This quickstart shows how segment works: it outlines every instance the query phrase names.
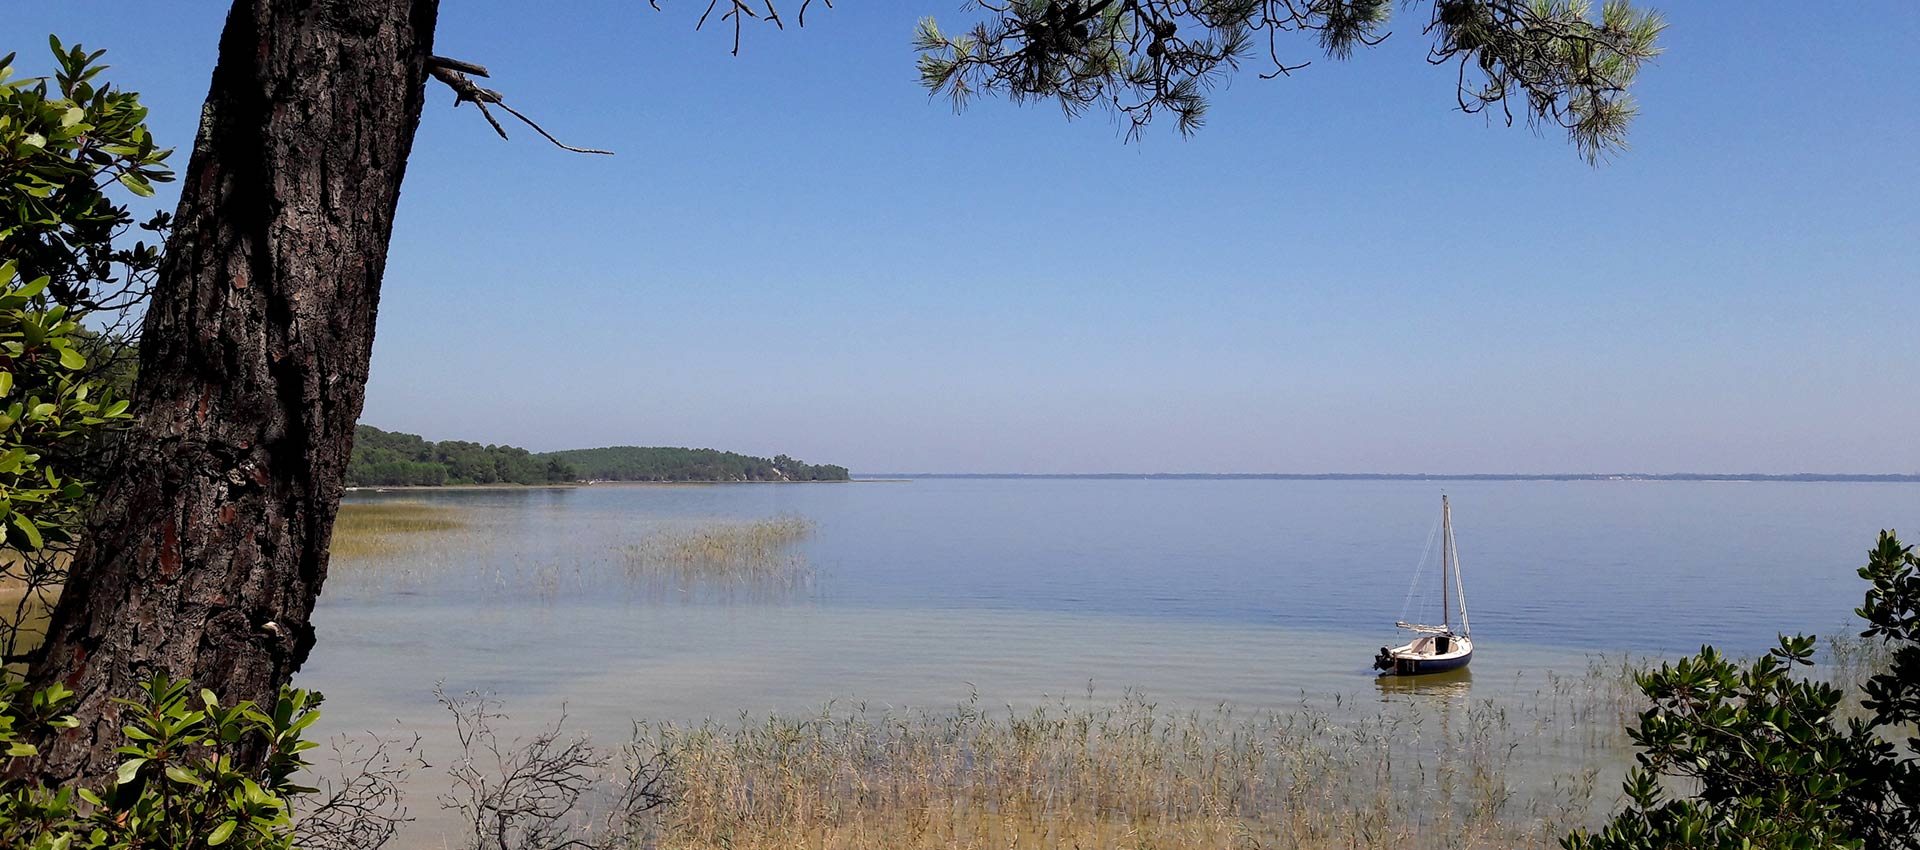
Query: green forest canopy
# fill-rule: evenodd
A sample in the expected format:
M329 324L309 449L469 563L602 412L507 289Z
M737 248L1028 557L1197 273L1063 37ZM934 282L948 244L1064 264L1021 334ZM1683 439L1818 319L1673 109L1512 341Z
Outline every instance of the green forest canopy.
M849 478L847 467L828 464L815 465L801 462L783 454L770 459L708 449L624 446L560 451L541 456L574 466L582 479L622 481L843 481Z
M391 432L359 424L345 482L349 486L431 486L505 483L516 484L543 484L590 480L631 481L840 481L849 479L847 468L835 465L810 465L781 454L771 459L714 450L667 447L615 447L536 454L518 447L457 441L430 442L417 435Z
M346 478L347 486L434 486L454 484L539 484L569 482L578 478L572 468L517 447L458 441L430 442L416 435L383 431L363 424L358 426Z

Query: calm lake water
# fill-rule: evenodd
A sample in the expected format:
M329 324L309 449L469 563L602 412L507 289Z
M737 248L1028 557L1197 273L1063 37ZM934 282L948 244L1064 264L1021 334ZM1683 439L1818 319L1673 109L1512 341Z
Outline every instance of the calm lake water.
M1678 655L1708 642L1738 654L1765 651L1779 630L1830 633L1847 626L1865 588L1854 573L1881 527L1920 528L1920 485L1650 482L1401 482L1086 480L918 480L814 485L638 486L354 494L349 501L400 499L462 508L470 525L381 558L338 559L316 615L320 643L296 684L328 693L325 731L377 731L445 725L431 687L495 693L517 717L548 719L563 704L578 727L618 739L632 718L684 720L818 709L830 702L941 708L977 695L987 705L1031 703L1051 697L1116 698L1131 688L1174 706L1229 702L1255 711L1424 698L1376 685L1368 664L1408 608L1409 585L1438 522L1440 493L1450 494L1477 649L1470 679L1426 699L1525 700L1548 670L1583 671L1593 654ZM806 517L817 528L795 551L817 573L809 585L791 593L714 595L662 593L629 578L622 550L666 526L779 516ZM1427 592L1437 583L1437 549L1421 571Z

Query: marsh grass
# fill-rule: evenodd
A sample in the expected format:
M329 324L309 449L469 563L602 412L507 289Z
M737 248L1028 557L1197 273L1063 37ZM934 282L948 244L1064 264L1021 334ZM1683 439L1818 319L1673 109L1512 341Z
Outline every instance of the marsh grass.
M334 537L334 562L346 568L335 571L336 591L348 586L360 593L416 592L437 582L455 582L461 593L501 594L549 603L570 595L636 591L644 597L680 601L708 599L777 601L809 585L815 573L794 547L813 532L813 522L789 515L755 520L652 520L633 528L628 545L609 547L595 540L552 539L537 547L527 546L529 530L484 509L446 507L418 501L343 504Z
M462 529L466 525L459 510L416 502L383 501L382 502L341 504L333 535L331 551L333 558L352 561L396 554L421 547L437 534Z
M1835 629L1831 636L1823 639L1824 653L1817 671L1825 681L1843 690L1846 695L1839 713L1843 719L1868 718L1873 714L1862 705L1864 694L1862 687L1869 678L1889 671L1893 660L1893 646L1882 638L1860 637L1861 625L1855 622L1850 628ZM1912 730L1894 730L1894 738L1906 737Z
M1167 708L1134 691L1117 700L1054 699L1027 706L986 706L974 697L944 711L904 710L841 703L804 715L740 715L732 721L640 722L605 769L566 777L577 793L591 781L600 800L649 800L642 810L621 809L623 847L669 850L885 850L1079 848L1378 850L1483 850L1552 847L1573 829L1596 827L1618 803L1617 787L1633 753L1623 728L1648 706L1634 680L1652 661L1627 657L1594 657L1583 672L1514 675L1529 688L1496 688L1497 698L1475 699L1470 676L1380 680L1376 700L1348 695L1247 711L1230 705ZM495 760L508 775L548 753L551 735ZM479 773L458 778L466 789L506 789ZM605 807L563 812L599 818Z
M662 527L635 544L621 549L627 574L649 586L686 593L702 590L727 592L740 591L786 592L806 587L815 574L810 566L794 548L813 533L814 523L802 517L785 516L752 520L731 520Z
M641 724L639 745L668 759L672 803L661 811L655 845L680 850L991 848L1499 848L1552 846L1573 827L1590 823L1613 798L1598 795L1605 760L1625 764L1614 737L1587 727L1616 722L1635 707L1618 698L1617 669L1600 664L1583 676L1564 677L1522 710L1463 698L1388 701L1374 711L1351 705L1330 712L1303 705L1248 714L1225 704L1206 710L1169 710L1133 692L1115 704L1058 700L1030 708L989 709L972 700L942 713L831 707L811 717L740 717L737 723Z
M1823 661L1827 679L1836 686L1857 691L1860 685L1873 676L1887 672L1890 668L1893 658L1893 647L1885 639L1861 637L1857 628L1836 631L1832 636L1824 639L1826 651Z

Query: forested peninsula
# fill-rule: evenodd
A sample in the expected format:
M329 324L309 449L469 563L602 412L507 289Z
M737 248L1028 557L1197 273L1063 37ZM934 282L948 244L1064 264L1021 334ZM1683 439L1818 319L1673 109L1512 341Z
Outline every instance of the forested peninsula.
M584 480L635 481L846 481L850 476L846 467L828 464L808 464L782 454L770 459L710 449L623 446L553 452L542 456L572 465Z
M782 454L771 459L709 449L628 446L535 453L519 447L459 441L431 442L417 435L391 432L359 424L346 477L346 486L449 486L503 484L537 485L594 481L682 482L697 481L749 482L754 481L845 481L850 477L845 466L807 464Z

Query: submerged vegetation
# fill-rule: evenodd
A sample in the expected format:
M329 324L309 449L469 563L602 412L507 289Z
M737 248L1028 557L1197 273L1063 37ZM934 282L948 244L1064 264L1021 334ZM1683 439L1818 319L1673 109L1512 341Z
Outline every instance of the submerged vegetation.
M339 578L351 580L358 590L382 593L428 581L461 577L461 587L549 600L568 593L637 592L646 597L682 600L759 598L778 599L809 586L816 573L796 547L814 532L813 521L795 515L751 519L683 519L651 522L632 532L628 544L609 546L598 541L577 545L563 540L522 557L500 558L501 550L524 547L524 529L502 524L483 509L452 507L416 499L343 503L335 528L332 551ZM475 559L493 564L488 570L475 573Z
M813 715L740 716L736 722L640 723L625 752L656 754L661 805L649 813L648 846L681 850L1020 848L1463 848L1548 847L1593 822L1614 802L1635 745L1628 728L1651 704L1642 689L1651 664L1628 658L1594 658L1583 672L1547 675L1533 692L1511 702L1472 698L1469 679L1443 676L1416 682L1384 679L1377 708L1355 699L1248 712L1227 704L1196 710L1164 707L1132 691L1116 702L1060 699L1029 707L985 706L974 698L946 711L901 711L860 705L830 706ZM1838 684L1861 672L1851 661L1811 670L1813 680ZM610 792L619 796L623 779L615 775Z
M421 535L458 530L466 525L459 510L412 501L383 501L368 503L346 503L341 505L334 530L331 551L333 558L362 558L388 554L423 545Z
M1113 706L1057 702L1030 709L987 709L971 701L946 714L877 712L863 707L795 719L776 716L742 723L643 727L647 745L665 754L672 766L671 804L662 810L659 846L670 848L841 848L1266 847L1541 847L1588 820L1595 801L1596 771L1580 765L1559 773L1539 769L1517 755L1579 746L1584 726L1566 723L1567 705L1547 699L1525 716L1483 703L1420 700L1349 720L1308 708L1242 715L1228 705L1202 711L1166 710L1136 693ZM1587 706L1588 717L1618 716L1616 707ZM1606 692L1597 688L1564 694L1576 700Z
M802 587L813 578L812 568L794 548L815 530L812 521L798 517L786 516L754 520L713 522L659 529L638 543L622 550L628 575L654 582L662 581L683 591L699 588L730 590L784 591Z

